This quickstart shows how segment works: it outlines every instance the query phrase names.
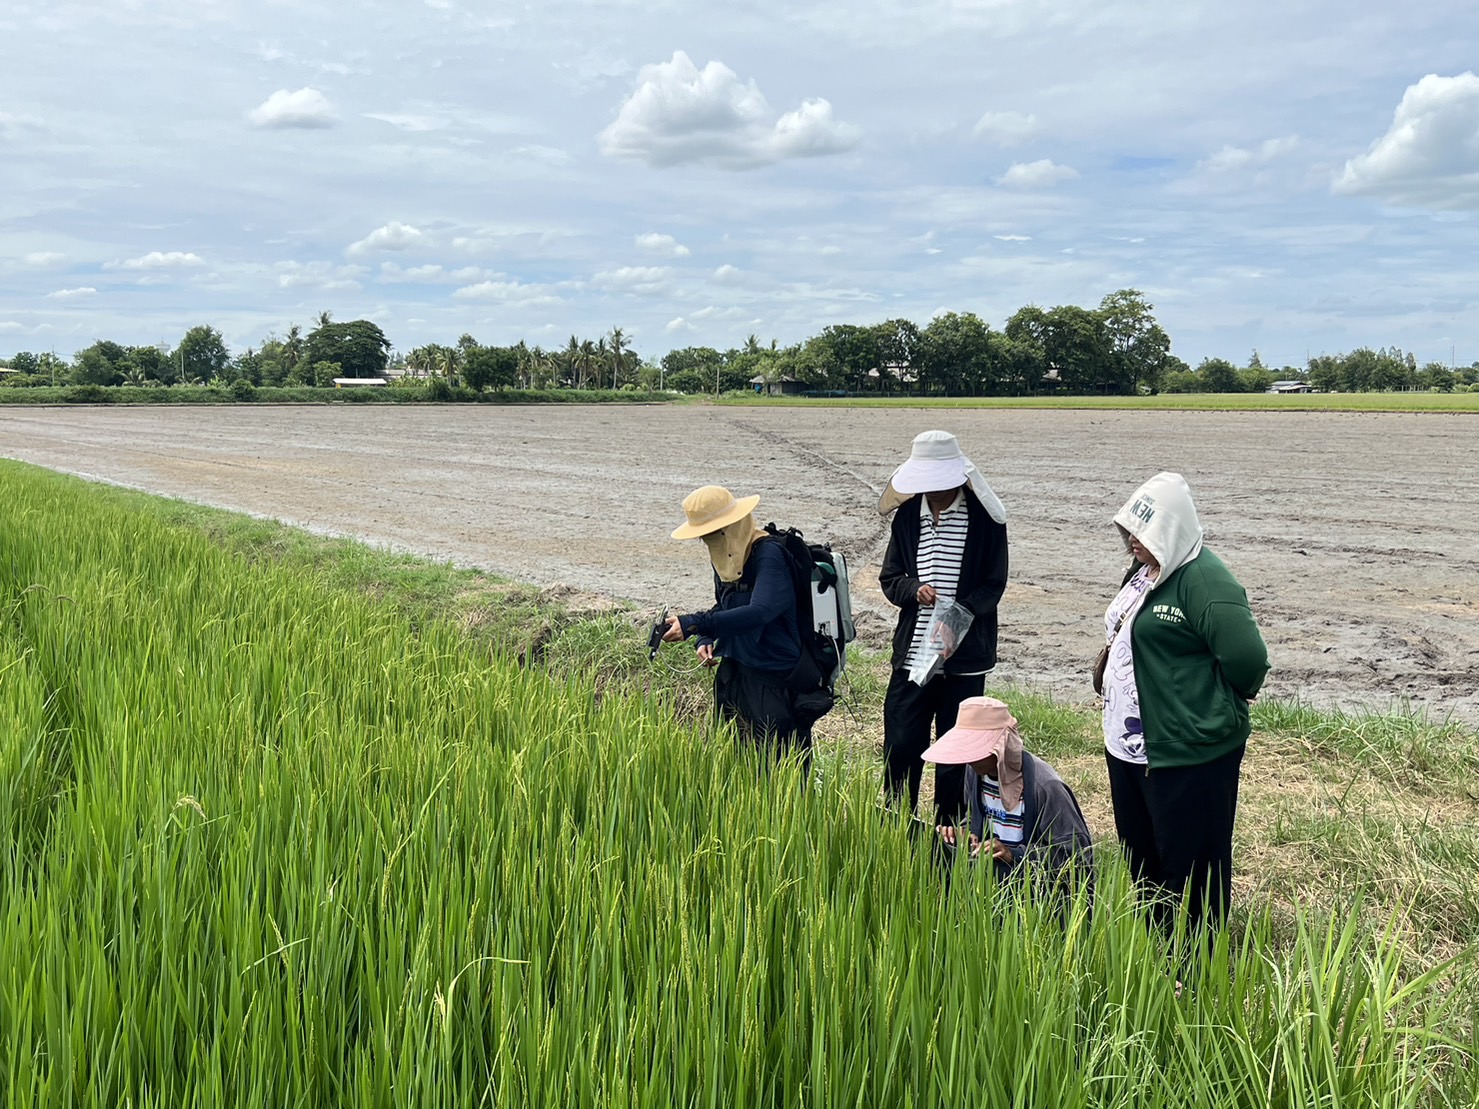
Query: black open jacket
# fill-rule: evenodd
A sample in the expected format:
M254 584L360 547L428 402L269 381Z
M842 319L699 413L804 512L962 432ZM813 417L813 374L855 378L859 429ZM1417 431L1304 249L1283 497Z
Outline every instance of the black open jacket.
M967 636L942 667L947 674L970 674L989 670L996 664L998 628L997 607L1006 587L1008 571L1007 533L1005 525L994 521L973 494L967 488L968 531L954 600L974 614ZM906 501L894 512L889 543L880 574L880 586L890 601L901 609L893 640L892 664L895 669L906 666L919 606L915 597L922 583L916 575L921 525L919 494Z

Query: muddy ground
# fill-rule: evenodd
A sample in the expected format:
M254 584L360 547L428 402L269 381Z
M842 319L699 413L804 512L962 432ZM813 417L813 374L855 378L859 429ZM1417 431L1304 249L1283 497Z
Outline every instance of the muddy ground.
M1102 636L1101 616L1126 561L1108 521L1141 479L1162 468L1185 473L1197 498L1208 540L1247 588L1274 660L1266 692L1328 706L1384 708L1404 701L1479 724L1479 416L1427 414L785 409L707 407L244 407L0 409L0 454L96 478L361 538L534 582L605 592L645 606L705 607L709 580L701 544L669 541L686 492L710 481L762 496L760 519L792 524L848 553L864 640L882 646L894 614L876 587L887 524L876 512L877 495L917 431L939 426L955 432L1009 507L1012 577L1003 605L1000 680L1086 700L1087 669Z

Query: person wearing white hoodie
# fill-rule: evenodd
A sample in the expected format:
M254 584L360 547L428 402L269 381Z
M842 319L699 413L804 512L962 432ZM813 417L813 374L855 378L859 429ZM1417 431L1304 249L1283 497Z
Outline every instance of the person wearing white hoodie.
M1243 589L1219 557L1203 545L1203 532L1189 486L1181 474L1161 472L1139 487L1113 519L1134 559L1104 617L1109 653L1103 681L1103 729L1116 830L1134 875L1158 923L1169 930L1176 906L1186 900L1190 928L1216 927L1225 917L1231 893L1232 839L1242 757L1251 731L1249 708L1269 669L1268 655Z

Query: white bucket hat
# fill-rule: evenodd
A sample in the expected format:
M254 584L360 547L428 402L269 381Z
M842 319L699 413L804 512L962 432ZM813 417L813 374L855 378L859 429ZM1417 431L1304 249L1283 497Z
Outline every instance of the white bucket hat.
M896 469L879 501L879 512L885 515L916 494L954 489L965 483L996 523L1006 523L1005 507L976 467L963 453L955 436L942 430L929 430L919 434L913 440L910 458Z

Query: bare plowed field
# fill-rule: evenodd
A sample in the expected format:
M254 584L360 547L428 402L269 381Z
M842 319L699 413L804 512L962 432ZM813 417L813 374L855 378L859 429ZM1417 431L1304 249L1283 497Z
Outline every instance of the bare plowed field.
M875 582L887 528L876 510L877 494L919 430L939 426L955 432L1008 506L1013 578L1002 607L1001 680L1085 699L1088 668L1102 636L1101 615L1126 562L1109 520L1140 480L1161 468L1183 472L1196 494L1208 540L1246 586L1274 659L1266 692L1326 705L1385 707L1400 700L1479 723L1479 417L1463 415L618 407L241 408L0 409L0 454L53 468L389 545L540 584L556 583L683 611L707 605L709 579L702 545L668 540L686 492L710 481L761 495L760 519L795 525L849 554L864 639L882 646L893 617Z

